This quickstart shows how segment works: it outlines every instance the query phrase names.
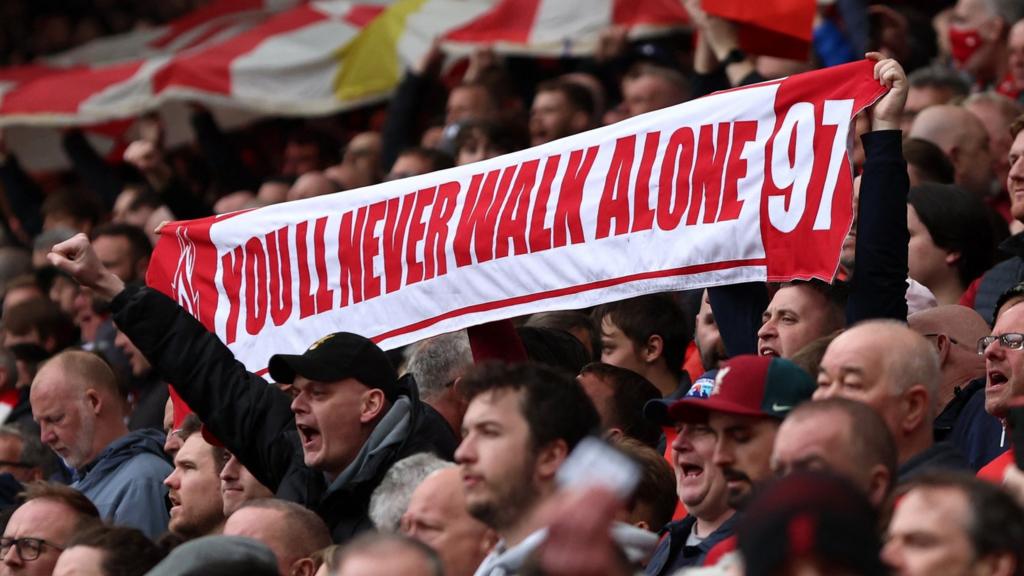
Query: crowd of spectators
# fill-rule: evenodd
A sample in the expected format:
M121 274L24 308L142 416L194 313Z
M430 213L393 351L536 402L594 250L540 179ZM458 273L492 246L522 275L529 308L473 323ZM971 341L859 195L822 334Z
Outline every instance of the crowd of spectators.
M0 362L0 575L377 574L488 576L519 574L1024 575L1024 477L1014 443L1024 435L1024 9L1017 0L870 3L854 0L819 1L810 59L786 60L741 51L735 25L704 13L700 0L680 0L691 17L688 31L656 40L633 41L619 28L603 32L596 56L581 59L503 58L486 48L447 68L439 45L407 70L388 104L310 121L273 119L227 134L200 105L191 112L195 142L169 150L158 117L139 117L122 159L113 163L93 150L80 130L65 131L63 143L72 171L29 175L0 139L0 287L3 341ZM303 353L272 356L267 380L245 370L222 342L174 302L143 284L160 223L329 194L495 157L734 87L861 58L865 51L886 94L856 118L851 159L856 174L855 217L835 280L742 285L660 294L479 325L385 352L361 334L324 334ZM95 36L166 20L199 2L94 2L5 2L0 16L0 63L19 63ZM625 494L611 479L632 477Z

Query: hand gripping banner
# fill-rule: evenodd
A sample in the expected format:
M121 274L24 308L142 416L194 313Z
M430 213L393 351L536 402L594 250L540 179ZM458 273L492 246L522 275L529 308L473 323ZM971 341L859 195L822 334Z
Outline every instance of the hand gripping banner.
M371 337L386 349L479 323L541 311L580 308L643 294L742 282L817 278L831 281L852 219L852 175L847 153L852 118L886 91L872 76L872 62L863 61L719 93L523 151L469 165L321 197L165 226L149 270L148 283L171 296L218 335L249 369L263 374L270 354L298 353L327 333L344 330Z

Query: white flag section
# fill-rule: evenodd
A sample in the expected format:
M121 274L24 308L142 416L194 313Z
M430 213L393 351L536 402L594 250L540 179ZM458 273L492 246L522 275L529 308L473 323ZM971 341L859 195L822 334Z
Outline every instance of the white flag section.
M297 353L327 333L344 330L362 334L389 348L479 323L545 310L579 308L647 293L741 282L834 277L842 243L852 220L852 178L846 151L851 118L885 92L871 76L871 62L860 62L721 93L495 159L371 187L226 216L166 225L150 268L149 284L169 294L224 340L248 369L262 373L272 353Z

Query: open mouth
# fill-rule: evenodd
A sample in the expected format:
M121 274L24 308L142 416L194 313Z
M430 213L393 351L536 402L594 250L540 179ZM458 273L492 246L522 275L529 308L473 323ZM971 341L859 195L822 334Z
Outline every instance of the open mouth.
M680 466L682 473L685 478L695 478L701 476L703 473L703 467L692 464L685 464L685 463Z
M1002 373L998 371L990 371L988 374L988 384L990 387L995 386L999 386L1005 384L1009 379Z
M773 348L768 346L764 346L759 349L759 355L771 357L780 357L779 353Z
M300 424L296 425L303 446L306 447L320 439L320 433L318 429L308 426Z

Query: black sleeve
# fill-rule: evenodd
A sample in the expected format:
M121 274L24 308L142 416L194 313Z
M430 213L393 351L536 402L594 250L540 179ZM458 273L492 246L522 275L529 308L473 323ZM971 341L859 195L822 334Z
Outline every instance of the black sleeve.
M66 133L62 139L63 148L75 171L85 186L94 192L104 207L108 210L112 209L117 198L123 188L123 182L114 169L99 155L88 141L81 130L73 130Z
M211 208L204 202L193 194L186 185L177 175L173 175L169 181L158 192L166 205L178 219L192 219L205 217L212 214Z
M382 129L382 141L381 168L383 172L389 171L394 162L402 151L410 146L411 138L411 130L414 125L418 105L424 92L427 81L424 77L407 71L404 75L399 85L391 98L385 123Z
M707 289L714 317L727 353L731 357L743 354L757 354L757 334L762 323L762 316L768 305L768 292L765 283L754 282L715 287Z
M907 288L909 235L906 220L909 180L906 164L902 154L902 133L898 129L865 133L862 137L865 154L865 160L860 189L854 272L850 285L850 296L846 310L848 326L867 319L886 318L905 321L907 316L906 292Z
M245 467L262 483L274 492L299 451L286 434L295 427L288 396L245 368L219 339L173 301L157 291L142 287L128 287L111 303L116 324L146 357L162 379L170 383L206 426Z
M8 203L14 216L19 220L24 231L31 237L38 235L42 229L42 217L41 213L42 197L42 192L40 188L22 168L17 158L12 155L7 155L6 159L0 161L0 182L7 197Z
M235 148L227 137L217 124L215 119L209 111L196 111L191 116L191 123L196 136L196 141L205 160L210 166L221 189L221 193L228 193L243 190L257 191L259 184L257 180L245 166Z

